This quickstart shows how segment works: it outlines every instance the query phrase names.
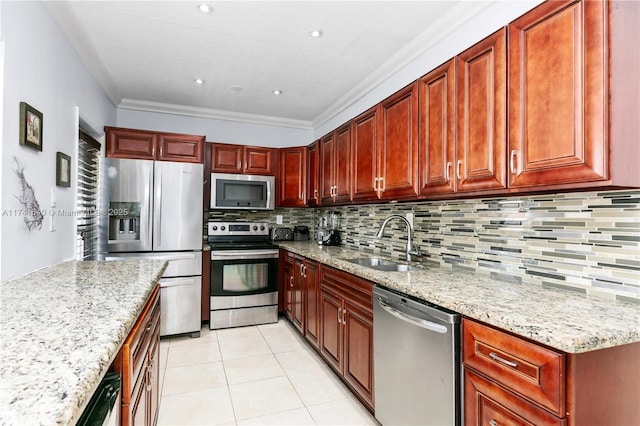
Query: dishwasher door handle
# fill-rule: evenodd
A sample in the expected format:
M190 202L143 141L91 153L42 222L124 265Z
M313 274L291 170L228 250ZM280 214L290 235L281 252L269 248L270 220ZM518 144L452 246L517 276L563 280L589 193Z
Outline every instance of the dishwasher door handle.
M379 305L386 311L390 314L402 320L422 328L438 333L442 334L446 334L448 331L447 327L443 326L443 325L421 319L395 309L386 303L381 298L377 298Z

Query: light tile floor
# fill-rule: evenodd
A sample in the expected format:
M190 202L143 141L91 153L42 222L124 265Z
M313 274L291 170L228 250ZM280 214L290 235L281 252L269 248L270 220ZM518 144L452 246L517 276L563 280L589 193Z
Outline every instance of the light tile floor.
M159 425L379 425L373 417L351 393L288 321L281 319L278 323L212 331L204 327L199 338L185 336L162 338L160 345L160 383L161 391Z

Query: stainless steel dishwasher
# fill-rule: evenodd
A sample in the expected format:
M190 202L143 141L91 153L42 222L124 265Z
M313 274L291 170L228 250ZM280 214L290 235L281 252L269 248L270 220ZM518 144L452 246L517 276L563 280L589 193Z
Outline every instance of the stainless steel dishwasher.
M376 285L373 290L374 300L374 337L375 417L383 425L461 425L460 364L460 315L426 303L422 303L407 296Z

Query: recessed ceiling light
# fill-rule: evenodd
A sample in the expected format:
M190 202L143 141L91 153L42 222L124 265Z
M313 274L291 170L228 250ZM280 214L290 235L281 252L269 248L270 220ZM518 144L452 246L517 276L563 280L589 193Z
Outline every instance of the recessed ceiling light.
M213 9L213 7L207 4L204 3L197 6L198 9L201 13L208 14L212 13Z
M200 85L204 84L205 81L204 80L200 78L196 78L195 80L194 78L194 83Z
M284 92L281 90L276 89L275 91L274 89L272 93L275 95L280 95Z
M308 34L313 38L318 38L322 37L323 33L323 31L319 29L317 29L312 31Z

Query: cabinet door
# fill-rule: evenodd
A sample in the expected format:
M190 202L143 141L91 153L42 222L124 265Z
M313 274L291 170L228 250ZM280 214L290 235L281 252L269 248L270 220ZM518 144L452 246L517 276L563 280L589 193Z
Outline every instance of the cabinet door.
M280 176L279 187L279 206L286 207L302 207L306 205L306 197L305 193L306 181L306 174L305 170L306 158L306 147L295 147L293 148L285 148L280 150L280 163L279 172Z
M373 319L372 312L366 311L351 303L346 299L344 303L343 325L344 327L344 378L367 403L371 407L373 407Z
M450 193L454 192L456 188L456 181L454 173L455 157L455 151L456 97L455 60L452 59L432 71L419 80L420 126L420 141L419 145L420 171L420 191L422 195Z
M133 391L132 398L129 408L130 408L129 417L123 419L123 424L133 426L137 425L140 426L148 426L148 412L149 408L148 405L147 390L146 369L140 375Z
M319 203L319 173L320 153L319 155L320 142L316 141L307 147L307 166L306 170L307 176L307 206L317 206Z
M283 285L284 289L284 302L285 308L284 312L287 317L293 322L294 315L293 314L293 307L294 281L294 267L289 264L287 258L287 262L284 267L284 281Z
M213 172L222 173L242 173L243 145L238 145L214 143L211 152L212 157L211 160L211 167Z
M474 425L481 426L507 425L514 426L539 426L566 425L566 419L558 418L544 410L529 403L472 371L465 368L464 373L464 424L470 426Z
M483 40L456 57L457 65L457 151L455 173L457 180L457 192L506 188L506 29L502 29Z
M381 169L381 182L382 194L381 198L390 199L416 197L418 193L418 84L413 83L382 102L379 120L379 135L381 142L378 147L378 159Z
M168 161L186 162L193 163L203 163L204 147L205 140L203 136L196 136L173 134L168 134L160 133L158 136L158 144L159 150L157 160Z
M266 175L274 175L273 148L246 146L244 148L244 158L243 173L247 174Z
M350 201L351 159L351 128L349 123L339 128L335 133L335 149L333 161L334 165L334 201L341 203Z
M319 301L319 270L317 262L305 260L305 273L304 304L305 320L304 318L305 330L304 335L313 346L319 349L319 328L320 324Z
M303 302L304 280L304 261L300 258L296 258L294 262L293 277L294 286L293 289L293 306L292 308L293 318L292 322L301 333L304 333L304 307Z
M106 157L119 158L142 159L155 160L157 141L157 133L131 129L105 127L107 140Z
M321 288L320 293L321 323L320 334L321 354L328 363L341 374L342 370L343 348L342 304L341 299L332 293L326 290Z
M149 382L148 386L149 388L148 394L149 402L149 415L150 425L154 425L157 424L157 419L159 411L160 391L160 381L159 383L160 372L159 363L160 365L159 352L159 342L160 330L158 322L156 330L152 338L152 343L149 354Z
M509 186L515 188L532 187L555 184L568 184L604 180L608 178L607 105L608 100L606 71L607 67L606 10L608 3L601 1L555 1L544 3L511 23L508 28L509 34L509 148L510 160Z
M378 107L376 106L356 117L352 122L352 168L353 172L352 183L352 200L357 201L375 200L378 199L378 183L380 175L377 160L378 144L379 142L377 130L377 117Z
M321 147L320 150L320 168L321 172L320 177L320 184L321 204L333 204L334 200L333 198L334 174L334 164L333 160L335 155L335 134L333 131L332 133L323 137L320 142Z

